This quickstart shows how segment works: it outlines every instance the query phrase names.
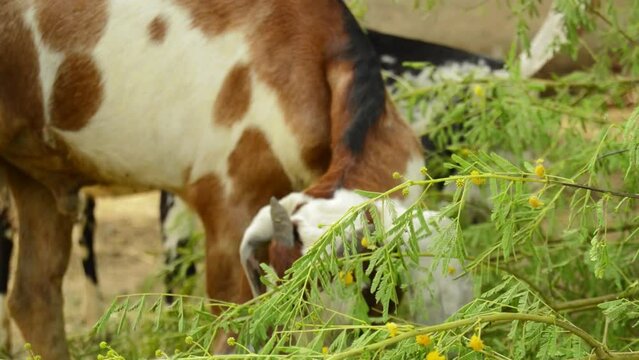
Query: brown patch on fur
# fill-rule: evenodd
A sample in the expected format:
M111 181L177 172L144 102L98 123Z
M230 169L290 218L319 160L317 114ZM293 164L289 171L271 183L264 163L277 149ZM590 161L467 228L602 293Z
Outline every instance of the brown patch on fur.
M233 182L233 191L228 197L225 193L225 189L219 178L212 174L201 178L187 188L185 199L197 211L201 218L206 231L207 292L211 298L228 301L242 302L251 298L251 291L248 282L240 265L239 248L244 231L254 216L261 207L267 204L271 196L283 196L291 191L291 183L271 149L264 135L258 130L248 129L244 133L228 160L229 175Z
M267 59L267 61L254 61L255 71L259 79L275 90L286 121L297 138L301 148L302 158L307 166L318 176L325 172L331 158L331 83L327 76L327 68L336 59L347 43L347 36L341 26L341 5L336 1L294 0L271 2L272 10L257 23L250 37L252 45L251 51L253 59Z
M165 39L168 27L168 23L164 18L160 16L156 16L148 25L148 30L149 36L152 41L156 43L162 43Z
M84 127L92 116L97 112L102 101L102 94L101 75L90 56L74 54L67 57L58 70L51 97L51 124L60 129L70 131L77 131Z
M107 6L107 0L36 0L37 19L44 42L55 50L60 52L81 51L93 48L102 36L108 19Z
M274 240L270 244L268 250L268 262L280 278L282 278L287 270L292 266L294 262L302 256L302 247L300 242L296 242L294 246L290 248Z
M199 29L207 35L216 35L224 32L243 23L254 21L253 12L264 0L218 0L214 1L208 0L176 0L178 4L187 9L190 13L193 27Z
M251 102L251 79L250 68L245 64L236 64L233 68L227 75L214 104L214 119L217 124L231 127L236 122L242 119L248 110Z
M367 132L363 153L356 157L340 143L335 144L333 157L329 168L323 176L311 187L304 192L311 196L321 198L331 198L336 188L358 189L379 192L385 191L399 184L402 180L392 179L393 172L405 173L409 161L421 155L421 146L416 136L410 127L399 115L387 95L386 108L382 118ZM333 125L334 134L343 134L345 121L336 121ZM343 119L347 114L346 107L334 109L334 119ZM347 93L340 95L338 91L337 96L341 98L348 99ZM402 196L398 192L395 196Z
M256 129L246 129L228 160L228 173L234 184L233 195L234 202L245 202L252 216L263 206L268 204L272 195L279 198L289 193L292 189L292 185L281 164L272 151L267 139L262 132Z
M22 13L24 9L20 7L20 2L11 1L0 4L0 55L0 106L0 148L6 148L20 129L26 126L36 129L40 129L44 122L44 115L39 76L39 67L37 51L30 31L22 19Z
M364 152L355 160L354 164L348 171L343 181L343 187L351 189L360 189L381 192L387 190L403 182L392 178L393 172L405 173L409 161L422 155L421 146L415 134L409 126L400 116L387 96L385 113L379 122L372 127L366 138ZM402 196L398 192L395 196Z
M214 299L226 301L241 302L251 299L251 291L240 265L239 248L243 232L250 220L249 215L241 207L227 202L224 192L224 188L217 176L211 174L201 178L186 189L185 199L197 212L201 218L206 234L206 279L208 296Z

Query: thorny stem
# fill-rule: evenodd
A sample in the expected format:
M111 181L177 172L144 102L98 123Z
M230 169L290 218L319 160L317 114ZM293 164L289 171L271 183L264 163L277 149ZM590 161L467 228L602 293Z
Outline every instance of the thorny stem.
M480 178L489 178L521 182L540 183L545 183L559 185L566 187L583 189L598 193L607 194L619 197L637 199L639 200L639 194L628 193L612 190L597 188L591 186L556 180L548 177L544 178L527 177L508 175L489 173L485 173L487 174L452 176L446 178L420 181L412 181L416 185L425 185L439 182L454 181L459 179Z
M610 294L592 298L582 299L569 301L552 305L553 309L557 311L578 310L583 310L591 308L596 306L602 303L619 299L624 298L631 298L639 294L639 288L635 287L620 293Z
M402 341L419 335L450 330L461 327L473 325L479 322L496 323L500 322L521 321L527 321L547 324L556 326L568 331L579 337L585 342L594 350L597 359L615 359L620 358L615 353L611 353L606 347L582 329L564 320L561 320L554 317L528 314L512 313L492 313L467 319L455 321L439 325L425 327L411 331L406 332L371 345L355 348L329 357L330 360L347 359L353 358L365 352L381 349L398 343Z

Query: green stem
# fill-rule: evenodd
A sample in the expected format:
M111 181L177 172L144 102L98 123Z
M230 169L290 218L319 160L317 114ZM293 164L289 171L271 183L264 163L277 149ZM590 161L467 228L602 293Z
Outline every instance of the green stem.
M632 298L638 294L639 294L639 289L635 288L632 288L623 292L614 294L610 294L592 298L582 299L569 301L561 303L555 304L552 307L557 311L578 310L582 310L590 308L595 307L600 304L606 302L620 299L625 298Z
M450 330L457 328L476 324L478 322L495 322L527 321L547 324L556 326L568 331L580 338L590 346L595 352L597 359L612 359L616 357L602 344L582 329L564 320L561 320L553 317L528 314L508 313L493 313L462 320L454 321L439 325L425 327L415 330L403 333L397 336L366 346L353 349L333 355L327 359L334 360L355 358L365 352L380 349L394 345L402 341L419 335Z

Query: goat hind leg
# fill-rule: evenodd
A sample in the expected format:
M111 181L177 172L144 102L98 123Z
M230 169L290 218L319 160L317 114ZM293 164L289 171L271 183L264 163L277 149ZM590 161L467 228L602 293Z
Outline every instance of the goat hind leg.
M31 343L34 352L46 359L67 360L69 355L66 343L63 312L62 280L67 268L71 246L72 217L59 212L54 195L48 188L16 169L9 169L9 183L17 206L19 223L19 240L17 264L13 286L8 299L8 303L11 314L27 342Z

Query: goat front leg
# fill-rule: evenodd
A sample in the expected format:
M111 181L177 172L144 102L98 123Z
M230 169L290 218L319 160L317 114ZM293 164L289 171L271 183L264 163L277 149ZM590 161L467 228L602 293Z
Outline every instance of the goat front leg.
M67 268L71 246L72 216L62 214L58 209L54 195L47 187L17 170L12 169L8 170L10 187L17 205L19 225L19 237L17 265L13 286L8 299L9 310L27 342L31 343L34 352L46 359L64 360L69 358L65 335L63 311L62 280Z

